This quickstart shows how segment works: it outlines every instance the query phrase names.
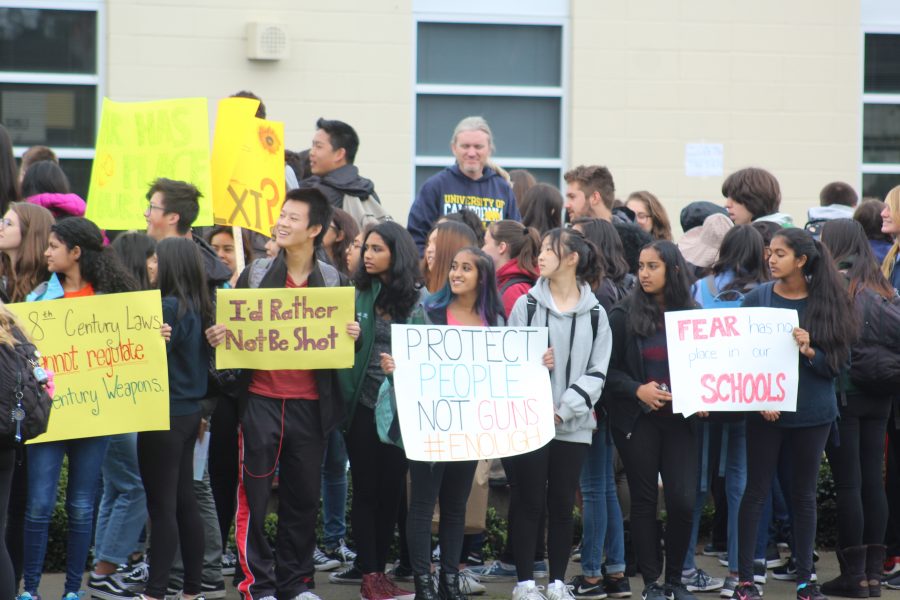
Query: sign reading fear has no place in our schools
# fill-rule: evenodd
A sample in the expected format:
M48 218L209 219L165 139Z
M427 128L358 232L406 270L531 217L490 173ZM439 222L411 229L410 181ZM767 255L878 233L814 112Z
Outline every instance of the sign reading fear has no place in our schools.
M55 389L47 432L27 443L36 443L169 428L169 394L165 342L160 333L162 317L159 291L135 292L7 305L40 351L44 368L54 373Z
M673 411L687 415L702 411L796 411L798 383L799 349L793 337L793 329L798 326L797 312L793 310L755 307L747 308L712 309L666 312L665 318L669 367L673 400Z
M404 448L408 459L430 462L500 458L532 451L548 443L555 435L553 402L548 369L543 366L542 359L548 345L548 329L535 327L516 328L454 327L423 325L392 325L392 353L396 366L393 381Z
M347 368L353 366L355 342L346 331L347 324L355 321L354 292L353 287L329 287L325 288L249 289L224 289L217 292L216 323L226 325L225 341L216 348L216 367L221 368L244 368L260 370Z

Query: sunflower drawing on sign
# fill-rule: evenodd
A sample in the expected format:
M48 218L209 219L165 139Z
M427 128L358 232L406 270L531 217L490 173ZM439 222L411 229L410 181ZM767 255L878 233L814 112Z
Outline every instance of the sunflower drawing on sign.
M258 134L260 142L265 150L274 155L279 152L282 148L281 142L275 130L271 126L265 125L259 126Z

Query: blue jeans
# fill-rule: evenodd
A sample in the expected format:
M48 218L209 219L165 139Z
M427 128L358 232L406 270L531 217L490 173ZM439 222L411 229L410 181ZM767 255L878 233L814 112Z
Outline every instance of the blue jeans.
M583 532L581 556L582 574L587 577L599 577L603 575L601 567L602 558L601 541L606 552L606 572L611 573L623 572L625 568L624 534L622 513L617 497L613 465L613 445L608 433L608 421L602 420L594 434L580 476L580 484L583 501Z
M737 561L738 553L738 516L747 476L746 449L746 427L744 421L730 423L723 423L720 428L722 436L718 476L725 476L726 495L728 510L728 520L727 524L729 572L736 573L738 569ZM694 510L692 536L683 567L684 571L696 569L695 557L701 514L706 501L707 491L703 485L703 472L698 480L698 490ZM716 428L714 424L702 423L704 440L700 445L700 465L701 471L711 463L706 441ZM706 481L710 482L714 474L708 471Z
M147 519L146 499L137 461L137 432L110 436L108 451L102 465L103 483L103 492L100 504L95 537L95 555L98 560L118 565L126 563L129 556L138 549L140 536Z
M66 559L66 577L64 593L77 593L80 589L91 540L95 497L102 466L109 441L109 436L103 436L37 444L27 446L28 458L28 497L26 505L24 555L24 589L34 595L38 592L46 550L49 526L55 505L61 467L65 454L69 457L66 497L68 528Z
M321 471L322 506L324 526L324 546L328 549L333 549L338 545L341 539L346 537L346 522L345 518L348 489L347 469L348 457L344 438L338 428L329 433Z

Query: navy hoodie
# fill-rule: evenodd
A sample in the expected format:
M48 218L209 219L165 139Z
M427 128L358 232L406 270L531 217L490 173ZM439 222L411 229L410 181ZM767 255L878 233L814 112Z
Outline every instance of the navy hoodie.
M480 217L485 227L493 222L505 219L521 221L512 187L504 178L488 167L485 167L481 178L476 180L471 179L460 171L457 163L434 175L425 182L410 210L407 227L422 254L427 241L427 236L435 223L441 216L454 213L464 208L471 210Z

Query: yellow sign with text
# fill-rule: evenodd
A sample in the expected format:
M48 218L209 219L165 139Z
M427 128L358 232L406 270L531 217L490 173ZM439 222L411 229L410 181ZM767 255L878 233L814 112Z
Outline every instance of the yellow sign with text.
M212 188L214 224L243 227L269 236L279 215L285 194L284 123L255 118L259 101L245 98L229 98L219 101L212 154Z
M86 216L101 227L117 230L142 229L146 227L144 212L147 206L146 194L152 182L161 177L193 183L201 193L199 214L193 225L200 226L213 224L210 196L211 183L208 109L206 98L193 98L131 103L116 102L104 98L95 156L91 173Z
M169 428L169 393L165 342L160 333L162 322L160 291L137 292L6 305L16 316L41 353L44 368L54 373L55 389L47 432L28 443L36 443Z
M216 323L226 325L226 340L216 348L216 368L244 368L260 370L350 368L354 361L354 341L346 331L347 324L355 321L354 292L353 287L329 287L325 288L252 289L222 289L217 291L217 308Z

